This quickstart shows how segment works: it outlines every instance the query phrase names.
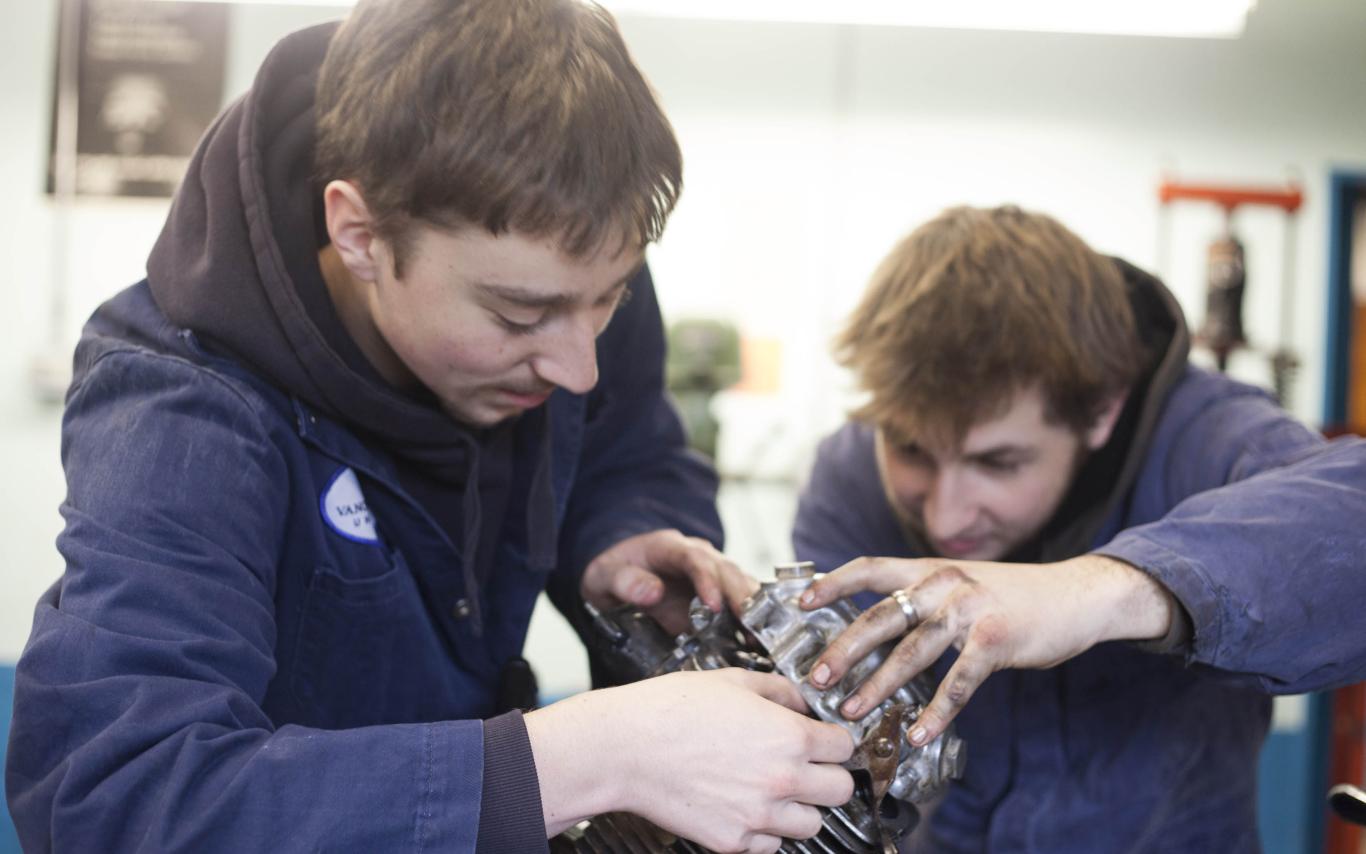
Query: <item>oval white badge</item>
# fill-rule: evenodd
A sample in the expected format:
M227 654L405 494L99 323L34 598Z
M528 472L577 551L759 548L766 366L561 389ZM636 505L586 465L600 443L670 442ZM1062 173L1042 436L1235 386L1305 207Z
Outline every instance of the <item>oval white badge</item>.
M320 498L320 508L324 519L337 533L353 541L370 544L379 544L379 539L374 518L369 509L354 470L349 467L344 467L336 473Z

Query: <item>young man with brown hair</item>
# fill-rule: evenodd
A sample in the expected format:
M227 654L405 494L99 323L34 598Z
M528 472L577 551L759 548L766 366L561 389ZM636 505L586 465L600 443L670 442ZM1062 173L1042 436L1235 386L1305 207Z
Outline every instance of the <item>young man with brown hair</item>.
M797 555L832 573L812 586L808 607L860 592L874 605L822 655L809 677L820 687L833 684L880 642L897 643L884 666L845 700L842 713L856 719L914 674L930 668L943 680L907 735L922 744L954 721L970 748L965 777L953 784L925 828L927 851L1191 852L1259 850L1255 811L1257 755L1270 720L1270 694L1316 690L1366 677L1366 638L1354 630L1363 591L1360 520L1366 517L1366 447L1357 439L1328 443L1283 412L1264 392L1187 364L1188 334L1179 306L1159 281L1124 262L1101 256L1047 216L1007 208L953 208L911 233L882 264L839 341L839 352L869 396L852 421L822 444L793 533Z
M680 423L662 394L663 333L643 251L660 233L681 188L680 155L671 130L605 11L577 0L362 0L346 23L290 35L267 58L250 93L226 110L202 141L141 282L99 308L81 338L64 423L66 574L38 603L32 636L19 665L5 787L24 847L31 851L532 851L581 817L627 810L717 850L769 851L820 829L816 805L842 804L851 794L849 735L806 716L796 686L773 673L688 672L584 695L523 715L518 660L536 596L547 587L562 609L629 601L676 625L695 590L714 610L743 600L753 583L721 556L713 472L686 451Z

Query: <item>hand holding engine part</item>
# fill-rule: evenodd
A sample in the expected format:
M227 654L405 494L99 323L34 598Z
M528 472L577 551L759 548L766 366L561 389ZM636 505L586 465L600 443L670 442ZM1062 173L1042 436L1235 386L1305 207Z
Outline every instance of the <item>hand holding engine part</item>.
M599 803L642 818L665 831L720 851L776 851L782 837L812 837L821 827L817 806L836 806L848 800L854 788L850 774L837 764L847 760L855 746L841 727L808 718L796 687L778 675L731 669L702 672L676 672L609 689L582 694L527 715L528 733L537 752L537 764L554 757L543 752L542 726L579 732L569 746L571 775L556 775L550 783L574 785L578 795L595 787L606 789ZM584 815L553 815L558 798L545 798L547 821L583 819ZM609 842L604 850L638 850ZM542 774L543 794L548 783Z
M583 599L596 609L605 610L625 603L640 608L675 635L688 627L690 603L696 595L714 613L729 605L735 611L757 588L757 582L704 539L686 536L676 530L660 530L631 537L616 544L589 563L580 582Z
M902 686L925 671L952 646L960 653L907 735L912 746L926 745L941 734L992 671L1008 668L1047 668L1061 663L1107 640L1151 640L1166 635L1179 609L1168 591L1140 570L1114 558L1090 554L1051 564L1016 564L938 559L860 558L813 582L800 601L802 609L813 610L865 590L891 595L863 613L833 641L812 667L809 681L818 688L838 684L873 651L894 640L895 645L877 670L840 704L840 714L851 720L861 720Z

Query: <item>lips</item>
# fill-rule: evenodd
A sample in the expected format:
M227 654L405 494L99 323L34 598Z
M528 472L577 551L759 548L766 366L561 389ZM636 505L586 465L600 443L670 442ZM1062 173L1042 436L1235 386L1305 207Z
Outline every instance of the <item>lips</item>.
M955 538L934 543L941 556L953 558L964 558L981 550L985 540L979 539Z
M541 405L548 399L554 389L541 388L530 390L499 388L498 392L509 404L520 409L531 409Z

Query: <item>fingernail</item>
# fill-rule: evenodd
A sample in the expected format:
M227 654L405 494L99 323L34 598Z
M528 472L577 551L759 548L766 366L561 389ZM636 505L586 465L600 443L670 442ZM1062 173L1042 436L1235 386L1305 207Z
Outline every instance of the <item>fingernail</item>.
M802 594L800 598L800 603L805 606L811 605L815 600L815 595L813 591L808 590Z
M654 584L648 581L644 581L635 585L633 589L633 598L639 600L647 597L654 591Z
M913 745L922 746L927 739L927 733L925 727L914 727L909 733L909 740Z
M852 697L844 703L842 709L846 717L853 717L859 713L863 705L861 699L857 697Z
M826 664L822 663L816 666L811 674L811 680L817 685L823 687L825 686L830 677L830 669Z

